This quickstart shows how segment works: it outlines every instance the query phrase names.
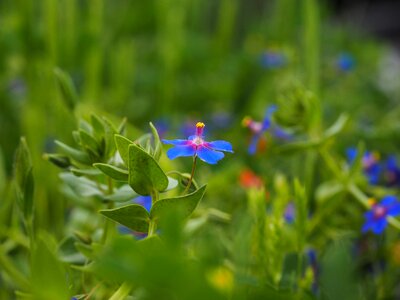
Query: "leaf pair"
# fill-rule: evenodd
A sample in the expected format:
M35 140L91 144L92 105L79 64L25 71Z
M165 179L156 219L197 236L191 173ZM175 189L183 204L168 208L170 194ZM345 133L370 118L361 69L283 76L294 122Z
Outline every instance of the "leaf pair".
M206 187L205 185L192 193L184 196L178 197L167 198L156 201L149 212L142 206L137 204L133 204L113 209L101 210L100 213L114 221L123 225L137 232L148 232L149 224L151 220L157 221L170 213L174 211L180 211L185 218L190 216L202 198L205 192Z

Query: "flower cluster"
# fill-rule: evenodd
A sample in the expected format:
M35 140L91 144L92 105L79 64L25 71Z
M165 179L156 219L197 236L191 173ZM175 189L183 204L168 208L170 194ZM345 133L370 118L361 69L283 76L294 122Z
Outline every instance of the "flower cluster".
M261 122L257 122L253 120L253 119L249 117L245 117L242 122L243 126L248 128L252 132L252 136L251 141L248 148L248 153L253 155L257 152L257 148L264 137L264 133L269 130L273 136L282 139L286 139L290 138L290 134L289 134L272 121L272 117L273 113L277 110L277 105L272 105L267 108L264 118Z
M400 215L400 203L397 197L391 195L387 195L378 203L372 203L370 210L365 213L365 218L366 220L362 228L362 232L371 231L376 234L380 234L384 231L388 224L387 217L394 217Z
M363 154L362 161L363 174L367 177L369 183L373 185L383 184L383 185L391 187L400 186L400 168L397 164L396 157L392 155L382 162L379 153L367 151ZM353 163L357 155L357 149L353 148L349 148L346 152L347 158L351 165Z

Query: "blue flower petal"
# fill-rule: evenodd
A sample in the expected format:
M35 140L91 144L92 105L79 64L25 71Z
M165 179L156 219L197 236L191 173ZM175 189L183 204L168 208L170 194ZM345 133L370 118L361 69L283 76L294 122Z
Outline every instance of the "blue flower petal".
M353 148L350 148L346 149L346 155L347 159L350 163L354 163L353 162L355 159L357 155L357 149L352 147Z
M186 145L190 142L187 140L180 139L172 140L167 140L163 139L162 142L165 144L170 144L178 146Z
M254 134L252 138L248 149L248 153L252 155L254 155L256 153L258 144L260 139L262 135L263 134Z
M218 141L208 142L207 145L208 147L214 150L219 151L224 151L233 153L232 145L229 142L221 140L216 140Z
M380 204L386 207L389 207L395 204L398 200L396 196L390 195L385 195L387 196L383 197L379 204Z
M183 146L177 146L172 148L167 151L167 155L170 160L174 159L177 157L181 157L194 156L196 152L196 150L194 146L192 145L187 145Z
M197 150L197 154L200 159L210 164L215 164L224 157L224 154L221 152L215 151L206 147L204 147L200 146Z
M386 219L387 218L381 218L375 221L375 222L371 224L371 230L376 234L381 234L385 229L388 223Z
M393 204L389 207L388 214L389 215L393 217L400 215L400 202L398 202Z
M139 196L133 199L133 203L134 203L138 204L142 206L143 206L149 213L152 205L152 200L151 196Z

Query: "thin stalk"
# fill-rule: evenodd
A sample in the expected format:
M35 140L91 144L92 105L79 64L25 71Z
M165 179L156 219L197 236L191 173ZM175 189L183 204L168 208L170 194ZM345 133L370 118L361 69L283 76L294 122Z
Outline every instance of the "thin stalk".
M103 244L105 244L111 227L111 221L107 218L106 218L104 223L102 240L101 240ZM108 187L107 194L109 195L113 194L114 189L113 186L113 182L111 178L109 177L107 177L107 183ZM114 205L112 201L111 200L108 204L108 209L112 209Z
M149 237L155 234L156 228L156 224L155 220L151 219L149 223L148 236Z
M190 177L187 185L183 193L184 194L186 194L188 192L193 180L196 168L197 159L197 155L195 155L193 159L193 163Z

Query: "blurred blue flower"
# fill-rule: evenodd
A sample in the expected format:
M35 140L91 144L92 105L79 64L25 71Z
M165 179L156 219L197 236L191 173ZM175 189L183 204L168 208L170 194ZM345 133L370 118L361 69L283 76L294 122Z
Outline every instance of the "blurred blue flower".
M277 138L286 139L290 138L291 136L277 125L273 123L271 119L273 114L277 109L277 105L271 105L267 107L267 109L264 118L262 122L257 122L253 120L253 119L249 117L245 117L242 122L243 126L249 128L253 135L248 148L248 153L252 155L256 153L260 140L263 136L266 131L270 130L271 134Z
M318 282L319 270L319 266L317 260L317 255L315 250L313 249L308 249L307 252L308 262L312 270L313 274L313 280L314 278L312 285L312 292L315 294L317 294L318 290Z
M388 223L387 219L388 215L394 217L400 215L400 203L397 197L391 195L387 195L382 199L380 203L376 203L372 205L370 210L365 213L365 218L366 220L362 228L362 232L371 231L376 234L381 234L385 229Z
M138 196L132 200L132 202L138 204L142 206L143 206L149 213L152 205L152 200L151 196Z
M201 121L196 124L196 134L191 136L186 140L179 139L175 140L162 140L162 142L166 144L171 144L175 146L167 151L167 155L169 159L174 159L178 157L186 157L191 156L198 157L205 162L211 164L215 164L224 157L224 153L221 151L233 153L232 146L229 142L221 140L214 141L210 142L205 141L203 136L203 132L205 125Z
M263 53L261 54L260 61L261 66L268 69L277 69L283 67L287 62L287 58L283 52L278 50L272 49L268 49Z
M343 52L344 53L340 53L338 57L337 56L336 64L338 68L342 71L347 72L353 70L355 65L355 62L354 58L351 54Z
M397 161L395 156L392 155L387 158L384 170L385 183L386 182L388 186L400 186L400 169L397 164Z
M366 151L363 156L362 159L363 174L367 177L369 183L374 185L378 184L382 169L379 163L379 154L375 152L372 152ZM353 163L357 155L357 149L355 148L348 148L346 151L346 155L349 162L351 164Z
M295 219L295 206L293 202L289 202L286 207L284 213L284 217L285 221L289 224L293 224L293 223Z
M162 118L155 121L154 125L157 130L158 134L160 138L164 138L166 135L169 129L169 123L167 119L163 118Z

